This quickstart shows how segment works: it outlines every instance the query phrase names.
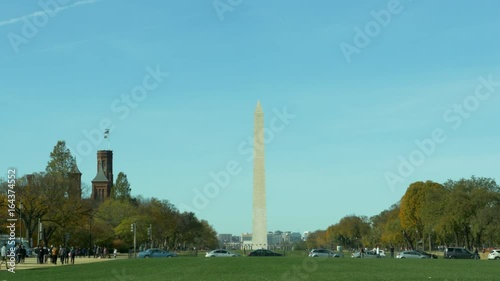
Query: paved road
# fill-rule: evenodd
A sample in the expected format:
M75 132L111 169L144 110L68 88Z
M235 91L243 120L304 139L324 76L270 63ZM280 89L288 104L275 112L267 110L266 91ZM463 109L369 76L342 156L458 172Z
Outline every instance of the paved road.
M57 265L50 263L50 259L47 264L38 264L36 259L34 258L26 258L24 263L16 264L16 266L15 271L20 270L38 268L50 267L61 266L71 266L71 264L67 264L61 265L59 259ZM89 258L86 257L82 258L78 257L76 258L75 259L75 265L79 264L83 264L108 261L116 260L114 258L108 259L110 258L106 258L102 259L98 258L94 259L93 257ZM118 255L117 259L126 259L128 255L124 254L126 255ZM0 269L1 271L5 271L6 269L5 264L3 264Z

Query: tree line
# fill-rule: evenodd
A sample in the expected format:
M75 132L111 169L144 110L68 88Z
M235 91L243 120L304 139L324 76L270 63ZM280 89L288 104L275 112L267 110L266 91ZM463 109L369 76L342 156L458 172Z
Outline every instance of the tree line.
M32 246L43 245L65 245L83 248L92 248L94 244L112 248L117 248L123 251L133 246L133 234L131 224L136 223L137 244L149 247L153 246L171 249L196 247L201 248L215 248L218 243L215 230L207 221L198 219L193 212L181 212L169 201L156 198L145 198L131 195L131 188L125 173L120 172L112 188L111 197L101 202L91 200L87 185L82 185L83 192L78 192L75 188L76 180L75 175L76 161L63 141L59 141L52 152L45 171L19 177L16 182L16 213L21 222L17 226L16 234L22 229L24 239L32 242ZM0 220L7 222L7 207L9 203L7 195L8 184L5 179L0 179L0 208L6 212L0 212ZM6 234L6 228L1 228L0 234Z
M375 246L415 249L419 248L434 249L438 246L456 246L469 248L486 248L500 245L500 187L493 179L473 176L469 179L449 180L442 184L431 181L424 182L420 181L410 184L400 201L373 217L350 215L345 216L337 223L330 226L325 230L317 230L310 235L306 242L309 248L342 246L346 248L377 247Z

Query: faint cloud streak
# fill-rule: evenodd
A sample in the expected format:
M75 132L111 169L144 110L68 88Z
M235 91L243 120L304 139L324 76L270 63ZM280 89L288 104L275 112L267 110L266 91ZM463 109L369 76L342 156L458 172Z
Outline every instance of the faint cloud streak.
M2 21L0 21L0 27L9 25L17 23L22 21L23 19L28 18L33 18L48 13L44 10L40 11L37 11L30 14ZM81 0L83 1L79 1L67 6L59 6L54 9L51 13L57 13L61 11L73 8L78 6L96 3L97 2L101 0Z

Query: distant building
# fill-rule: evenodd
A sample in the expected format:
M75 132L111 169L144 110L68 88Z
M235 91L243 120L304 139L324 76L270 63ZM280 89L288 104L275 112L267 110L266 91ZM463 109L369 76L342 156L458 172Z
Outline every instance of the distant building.
M301 241L302 239L302 238L301 234L297 232L294 232L289 234L289 242L292 243L296 243Z
M268 232L267 237L267 241L269 246L274 246L279 245L283 243L283 232L279 231L275 231L274 233L272 232Z
M311 231L305 231L303 234L303 240L306 241L308 237L311 233Z
M76 162L72 170L68 173L67 178L67 187L64 191L64 197L72 199L81 199L82 192L82 188L81 179L82 174L79 170ZM26 174L27 184L32 186L36 186L39 182L38 178L35 178L35 174Z
M218 234L218 241L220 246L223 246L227 244L232 242L232 234Z
M250 233L243 233L241 236L241 248L244 249L252 249L252 234Z
M110 150L101 150L97 152L97 173L96 177L92 181L92 192L91 199L98 201L103 201L111 196L111 189L113 185L113 152Z
M69 173L70 183L67 193L68 193L69 198L81 199L82 192L81 187L81 178L82 174L79 170L76 163L74 164L73 170Z
M231 239L231 242L234 243L240 243L241 241L241 236L237 236L233 235Z
M278 247L279 248L285 244L291 244L299 242L302 240L302 235L298 232L293 232L287 231L283 232L278 230L276 231L267 233L267 245L272 248ZM243 233L241 237L241 243L240 248L251 249L253 244L252 241L252 233ZM306 231L307 235L311 232Z

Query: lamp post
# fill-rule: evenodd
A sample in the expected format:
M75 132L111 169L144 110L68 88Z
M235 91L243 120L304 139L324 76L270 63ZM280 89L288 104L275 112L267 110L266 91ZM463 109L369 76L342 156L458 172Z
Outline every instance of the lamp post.
M19 206L20 212L20 241L21 245L23 244L22 229L22 213L23 205L21 201Z
M92 247L92 236L91 232L92 218L93 220L92 216L89 216L89 245L88 254L88 258L90 258Z
M131 232L133 233L134 253L134 258L136 258L136 222L135 222L131 224Z
M38 237L37 246L41 245L40 244L40 242L42 238L42 230L43 228L42 223L39 217L38 219Z

